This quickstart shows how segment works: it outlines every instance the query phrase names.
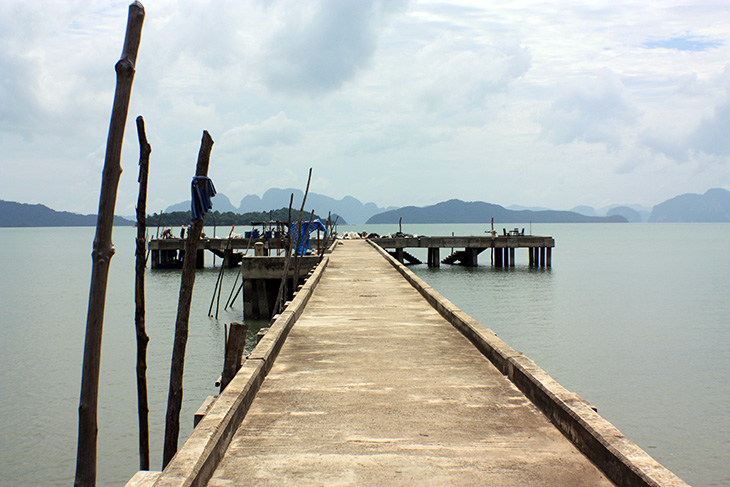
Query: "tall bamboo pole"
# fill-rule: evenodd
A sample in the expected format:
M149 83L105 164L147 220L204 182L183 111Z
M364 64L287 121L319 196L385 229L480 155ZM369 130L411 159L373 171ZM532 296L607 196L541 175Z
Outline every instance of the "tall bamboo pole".
M290 197L288 220L287 224L288 224L289 235L285 250L284 270L277 296L273 314L277 314L281 312L283 308L283 304L286 300L287 292L287 287L288 271L290 263L292 246L293 244L293 237L291 231L291 216L293 201L293 192Z
M297 224L297 232L296 243L294 248L295 272L292 282L292 291L297 290L298 280L298 270L300 257L298 253L299 251L299 247L302 236L302 223L303 211L304 211L312 176L312 168L309 168L308 179L305 192L303 198L302 205L299 212ZM312 218L315 212L312 211Z
M136 271L135 288L135 324L137 344L137 362L136 366L138 405L140 470L150 470L148 404L146 369L147 371L146 355L149 339L145 327L145 297L146 239L146 206L149 158L151 151L151 147L146 136L143 117L139 116L136 120L140 151L139 193L137 207Z
M195 277L196 252L204 224L204 219L193 219L185 243L185 248L175 330L175 335L173 348L166 419L163 459L163 468L167 465L177 451L179 433L180 415L183 393L182 384L191 302ZM204 130L196 168L196 176L207 177L211 150L214 142L208 132Z
M145 12L141 3L135 2L129 6L127 27L122 55L115 67L117 79L108 137L103 171L96 231L92 254L92 270L86 328L79 411L79 426L75 480L75 486L94 486L96 478L97 436L98 431L97 420L98 391L103 321L109 266L113 255L112 232L117 189L121 172L121 152L135 67Z

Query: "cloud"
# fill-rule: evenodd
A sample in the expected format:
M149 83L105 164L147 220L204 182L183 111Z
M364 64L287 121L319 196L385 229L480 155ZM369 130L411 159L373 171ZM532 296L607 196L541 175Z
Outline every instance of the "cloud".
M316 4L306 3L286 4L290 10L273 36L269 39L267 49L262 55L260 68L266 85L272 91L294 94L320 95L337 89L368 65L376 49L379 35L385 25L388 16L401 8L402 2L383 0L360 0L356 1L322 0Z
M563 89L550 108L540 119L543 137L555 144L566 144L578 141L602 144L611 152L622 147L621 128L637 123L639 111L631 100L625 87L617 75L606 67L592 77L573 84Z
M702 118L698 125L689 136L688 141L688 146L690 150L716 156L730 156L730 97L729 97L715 105L712 115Z
M713 157L725 158L730 156L730 105L730 63L725 69L721 81L724 85L724 94L715 102L711 114L706 114L695 124L683 124L685 131L671 131L666 127L654 127L644 130L639 136L639 143L655 152L681 163L686 162L694 156L705 155Z
M484 109L489 96L506 90L511 82L527 73L531 66L531 57L529 51L522 46L511 44L490 45L472 41L468 41L452 36L443 36L424 46L416 56L413 71L422 75L412 80L413 84L408 86L416 95L420 104L429 112L435 112L444 115Z
M272 160L271 151L277 148L298 144L302 136L303 128L299 123L287 117L283 111L259 124L246 124L226 131L222 136L217 148L221 154L240 154L246 162L257 165L269 165Z

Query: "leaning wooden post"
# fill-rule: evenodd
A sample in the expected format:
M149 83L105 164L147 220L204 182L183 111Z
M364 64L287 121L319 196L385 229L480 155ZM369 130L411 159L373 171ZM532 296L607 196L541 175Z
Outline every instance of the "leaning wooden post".
M140 470L150 470L148 406L146 371L146 353L149 340L145 327L145 302L146 234L146 203L148 180L148 168L151 149L146 136L143 117L139 116L136 120L140 150L139 191L137 209L136 270L135 299L135 323L137 346L137 362L136 366L138 403Z
M280 285L277 296L273 314L277 314L281 312L283 308L283 304L286 300L287 290L288 269L290 264L292 244L291 225L291 214L293 202L293 192L290 197L288 222L289 235L285 251L285 255L283 276Z
M96 479L97 435L98 430L97 421L98 390L104 310L109 267L114 251L112 239L114 212L119 180L122 171L120 159L131 91L144 16L144 7L138 1L129 6L128 19L122 56L115 66L117 80L109 130L103 171L96 231L92 254L92 269L86 328L79 410L79 426L75 480L75 486L94 486Z
M298 272L298 268L299 258L298 254L302 231L302 217L305 206L311 181L312 172L312 168L309 168L308 179L302 203L298 217L297 226L297 235L295 240L294 253L295 264L296 272ZM296 291L298 282L298 275L294 274L292 282L292 291ZM289 266L285 266L287 271ZM314 215L314 211L312 211L312 216Z
M241 363L248 329L248 325L244 323L237 323L233 322L230 326L230 331L226 339L223 371L221 375L220 392L222 393L241 367Z
M193 219L187 235L180 288L172 358L166 420L163 459L163 469L176 454L178 442L180 414L183 392L182 386L186 344L188 336L188 328L191 302L195 277L196 252L204 224L204 211L203 215ZM207 131L204 131L199 152L196 170L196 177L193 181L193 193L197 184L202 189L208 174L209 160L213 144L213 140ZM192 195L193 203L197 195Z

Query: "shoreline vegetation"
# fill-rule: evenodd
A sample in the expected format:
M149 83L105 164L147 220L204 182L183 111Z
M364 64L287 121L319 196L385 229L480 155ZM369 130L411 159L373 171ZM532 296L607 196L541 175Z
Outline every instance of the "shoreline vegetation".
M661 223L678 222L730 222L730 191L720 188L713 188L702 194L686 194L674 197L655 206L646 219L637 219L638 213L626 207L617 207L624 210L605 216L592 216L576 211L567 211L527 209L514 210L481 201L467 202L455 199L424 207L409 206L380 212L371 216L365 222L359 214L349 215L348 207L338 208L336 199L328 198L334 207L328 208L318 208L319 213L331 212L333 221L337 217L339 225L367 223L407 223L489 223L493 217L495 223L586 223L590 222L619 223L644 221ZM57 211L41 204L29 204L0 200L0 227L49 227L96 226L97 215L85 215L64 211ZM273 221L286 221L288 217L288 208L281 208L276 210L241 213L240 211L213 211L206 216L205 226L249 225L253 222ZM170 226L189 225L190 211L163 212L147 215L149 225ZM134 220L115 215L114 225L125 226L135 226ZM345 198L351 207L353 198ZM316 213L315 218L322 218Z
M224 212L212 211L205 215L205 227L243 225L248 226L256 223L274 221L287 221L289 217L289 211L287 207L267 212L250 212L242 214L231 212ZM155 213L147 216L148 226L170 227L186 225L190 223L191 211L176 211L168 213ZM313 219L323 219L316 212ZM312 214L310 209L306 214Z

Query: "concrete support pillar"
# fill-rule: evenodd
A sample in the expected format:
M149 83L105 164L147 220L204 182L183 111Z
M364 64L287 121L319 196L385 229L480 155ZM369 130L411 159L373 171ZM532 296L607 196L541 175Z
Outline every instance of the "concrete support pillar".
M546 265L547 267L551 267L551 252L552 248L551 247L547 247L546 250Z
M244 319L254 319L254 308L253 304L254 290L253 281L249 279L243 279L243 290L244 312Z
M462 263L467 266L474 267L478 266L478 249L472 248L465 248L465 261Z
M395 257L398 262L403 263L404 263L404 249L402 248L396 248L395 251Z
M258 313L259 319L269 319L271 316L271 312L269 306L266 282L264 279L255 279L255 298L258 309Z
M233 259L233 251L232 249L224 250L225 254L225 261L227 268L233 268L237 266Z
M510 259L510 267L514 267L515 265L515 248L511 248L509 249Z
M204 268L204 249L198 249L196 252L196 269L200 269Z
M545 265L545 247L540 247L540 267L544 267Z
M151 268L153 269L157 269L159 268L160 260L160 251L158 250L151 250Z
M528 247L528 265L529 267L533 267L534 265L534 258L533 247Z
M495 267L501 268L503 265L503 249L498 247L494 249L494 263Z
M437 246L436 248L428 248L428 257L427 261L428 267L440 267L440 250Z
M504 248L503 251L504 263L504 267L509 267L510 265L510 253L508 248Z

